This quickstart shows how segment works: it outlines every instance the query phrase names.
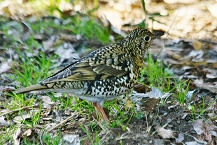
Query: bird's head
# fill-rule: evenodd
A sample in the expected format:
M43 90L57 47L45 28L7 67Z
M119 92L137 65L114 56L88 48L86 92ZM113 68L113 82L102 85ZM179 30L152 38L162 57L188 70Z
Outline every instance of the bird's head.
M121 46L128 52L132 55L138 57L138 56L143 57L146 51L151 44L154 38L154 34L153 34L149 31L146 29L141 28L137 28L130 32L130 34L120 42Z

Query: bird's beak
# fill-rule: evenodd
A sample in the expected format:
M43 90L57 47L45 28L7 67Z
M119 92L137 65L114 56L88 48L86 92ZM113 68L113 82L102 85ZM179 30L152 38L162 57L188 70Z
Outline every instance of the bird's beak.
M156 31L152 32L154 33L154 38L153 39L159 38L164 35L164 32L162 31Z

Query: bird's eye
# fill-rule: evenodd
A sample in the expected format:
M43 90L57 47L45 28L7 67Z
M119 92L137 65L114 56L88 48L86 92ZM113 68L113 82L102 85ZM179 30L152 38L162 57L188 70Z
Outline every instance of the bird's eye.
M149 42L151 39L151 37L147 35L143 38L146 42Z

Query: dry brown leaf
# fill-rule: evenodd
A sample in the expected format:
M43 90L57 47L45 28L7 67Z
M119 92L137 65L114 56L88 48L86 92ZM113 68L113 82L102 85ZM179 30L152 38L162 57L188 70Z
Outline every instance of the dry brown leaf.
M21 116L17 116L14 118L14 122L18 123L22 123L22 121L26 120L24 119L29 119L31 117L30 114L25 114Z
M194 83L197 87L205 89L210 91L214 93L216 93L217 91L217 86L206 84L199 80L195 80Z
M46 124L46 127L44 129L47 131L51 129L52 128L58 124L56 123L49 123L51 124Z
M0 126L9 126L10 125L6 120L5 122L5 118L6 117L2 116L0 118Z
M22 135L22 137L27 137L31 135L32 133L32 129L27 129Z
M217 130L217 126L215 126L211 120L206 120L205 122L205 126L207 130L208 131L212 131Z
M196 40L192 42L193 48L196 50L201 50L202 48L202 43L199 41Z
M167 139L171 138L175 138L175 135L173 130L167 129L166 129L163 127L158 126L157 129L157 131L158 135L162 137L163 138L167 138Z
M152 98L148 98L141 106L141 110L144 111L149 112L153 112L157 105L159 104L160 100L158 99Z
M126 105L128 108L132 108L133 106L133 105L132 101L128 100L126 101Z
M170 4L180 3L185 4L196 3L199 1L197 0L164 0L165 3Z
M182 58L182 56L178 54L173 52L174 51L166 50L167 54L170 55L173 59L180 60L178 59Z
M217 3L213 3L215 4L210 4L208 7L208 9L213 16L217 17Z
M80 145L80 140L78 135L72 134L66 134L63 136L64 142L64 144L69 145Z
M139 84L141 83L136 83L134 86L134 90L139 93L145 93L150 91L150 87L146 86L148 85Z
M15 145L20 145L20 138L21 128L18 128L15 132L13 136L14 144Z
M213 141L214 142L213 138L212 136L216 137L217 135L217 126L214 125L212 121L208 120L207 120L204 122L201 118L200 120L196 120L193 124L193 127L195 131L196 131L199 136L200 140L202 140L207 141L210 145Z
M193 124L193 127L197 134L200 135L203 133L203 127L202 129L203 125L203 121L201 118L200 120L196 120Z

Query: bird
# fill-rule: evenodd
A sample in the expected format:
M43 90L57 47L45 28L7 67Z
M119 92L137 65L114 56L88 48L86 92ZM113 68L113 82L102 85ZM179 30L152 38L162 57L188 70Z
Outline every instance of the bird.
M87 101L91 101L96 110L106 122L110 122L102 107L105 101L114 99L131 92L134 85L137 81L138 77L143 66L144 55L146 51L150 46L155 37L149 30L142 28L136 28L129 33L125 38L118 43L113 43L95 50L86 56L76 61L64 68L47 78L43 80L37 84L16 90L15 93L24 93L34 91L49 91L63 93L69 93L79 98Z

